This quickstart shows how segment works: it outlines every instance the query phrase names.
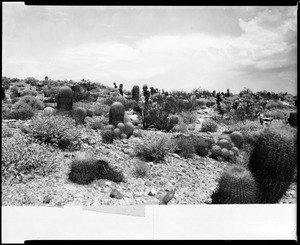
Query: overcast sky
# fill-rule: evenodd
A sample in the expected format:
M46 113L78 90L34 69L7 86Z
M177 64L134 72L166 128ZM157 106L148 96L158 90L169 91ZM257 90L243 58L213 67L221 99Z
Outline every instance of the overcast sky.
M203 7L199 6L179 7L139 7L51 6L27 6L22 3L8 3L3 3L3 16L2 76L22 78L31 77L43 80L46 75L51 79L81 80L82 78L112 86L113 82L124 84L124 88L129 90L136 84L141 86L145 84L167 90L190 90L200 88L225 92L227 88L236 93L247 87L254 91L265 90L277 92L281 91L296 94L297 56L297 8L292 6L274 7Z

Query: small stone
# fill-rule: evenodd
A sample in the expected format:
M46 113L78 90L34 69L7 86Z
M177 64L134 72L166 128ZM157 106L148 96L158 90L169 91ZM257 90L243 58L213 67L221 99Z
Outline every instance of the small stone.
M151 188L148 194L150 196L155 196L157 194L157 190L153 188Z
M169 182L165 184L164 188L166 191L170 191L174 190L174 186L170 183Z
M122 199L124 195L119 192L118 190L114 189L113 189L110 194L110 196L111 198Z
M48 204L49 202L50 204L51 199L49 195L48 195L44 197L43 202L44 203Z
M111 186L113 184L109 181L106 181L105 184L107 186Z
M153 184L151 182L147 180L146 182L145 180L145 185L147 186L151 186Z

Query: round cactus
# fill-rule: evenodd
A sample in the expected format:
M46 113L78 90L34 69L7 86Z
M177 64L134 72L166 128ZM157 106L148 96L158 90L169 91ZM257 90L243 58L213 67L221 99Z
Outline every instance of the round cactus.
M113 130L115 137L120 137L121 134L121 130L118 128L116 128Z
M46 107L45 109L44 107L44 115L49 116L50 116L54 115L56 110L54 108L50 107Z
M66 110L70 111L72 110L73 102L73 92L71 88L67 86L62 86L64 87L61 87L57 95L57 109L60 110Z
M239 153L239 149L236 147L232 147L231 151L235 154L233 155L238 155Z
M224 139L231 143L232 144L233 143L231 138L230 135L231 134L223 133L218 137L218 140L220 140Z
M233 161L235 160L235 153L231 150L229 150L228 153L228 160Z
M258 203L258 189L255 181L250 171L244 167L239 165L233 165L224 170L219 180L217 189L215 191L211 196L212 200L212 204L251 204Z
M140 89L138 85L134 85L136 86L133 86L132 91L132 100L139 101L140 91Z
M116 126L119 122L123 122L124 120L125 107L124 106L121 102L114 102L111 106L109 112L109 124L112 124Z
M216 158L221 155L221 150L222 148L218 145L213 145L211 150L212 156L212 157Z
M130 122L129 116L128 115L126 111L124 113L124 117L123 122L125 123Z
M230 136L231 139L235 146L240 149L242 148L244 141L244 139L243 134L237 131L235 131L231 133Z
M94 114L92 110L88 109L87 112L87 116L89 117L93 117L93 113Z
M277 203L282 197L288 189L293 180L297 164L296 157L296 150L295 139L288 134L283 129L279 131L270 128L266 128L261 132L256 141L249 161L249 168L257 182L261 193L261 203Z
M127 135L124 133L123 133L120 135L121 139L127 139Z
M104 143L113 143L114 137L115 136L113 131L111 130L106 129L101 132L102 139Z
M227 140L226 139L223 139L219 140L217 144L222 148L225 148L229 150L232 148L232 144Z
M73 116L75 120L75 124L77 125L84 124L84 120L87 115L87 110L84 108L82 107L78 107L74 109L73 112Z
M117 125L117 129L118 127L121 131L123 133L125 129L125 127L124 123L118 123Z
M221 162L226 160L221 156L217 156L216 159L216 160Z
M229 150L225 148L222 148L221 151L221 156L226 160L230 159L229 158L229 154L230 156Z
M107 125L103 128L109 130L114 130L115 128L115 126L111 124Z
M125 126L124 132L127 136L128 139L131 135L132 135L135 128L133 124L130 122L128 122L124 124Z

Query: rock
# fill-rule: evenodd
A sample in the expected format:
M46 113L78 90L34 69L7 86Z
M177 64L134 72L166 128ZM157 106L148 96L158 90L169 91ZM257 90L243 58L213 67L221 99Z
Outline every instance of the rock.
M118 191L119 190L113 189L110 194L111 199L112 198L121 199L125 196Z
M171 183L167 182L164 187L164 190L169 191L175 190L174 189L174 187Z
M166 193L167 194L163 196L160 200L159 204L162 205L167 205L169 201L173 198L175 194L175 190L171 191L170 191Z
M106 181L105 184L107 186L111 186L113 184L109 181Z
M146 182L145 180L145 185L147 186L151 186L153 184L151 182L147 180Z
M157 194L157 190L153 188L151 188L148 194L150 196L155 196Z
M51 199L52 198L48 195L46 195L45 197L44 195L43 202L43 203L47 203L46 204L50 203Z
M111 152L107 149L101 149L100 152L105 155L107 155Z

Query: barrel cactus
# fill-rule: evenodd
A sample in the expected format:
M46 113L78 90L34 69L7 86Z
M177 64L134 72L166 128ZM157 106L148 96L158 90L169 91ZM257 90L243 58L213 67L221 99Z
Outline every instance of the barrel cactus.
M109 124L112 124L116 126L119 122L123 122L124 120L125 107L124 106L121 102L114 102L111 106L109 112Z
M56 110L54 108L50 107L45 107L44 110L44 115L49 116L51 116L55 114Z
M113 141L115 137L114 131L109 129L106 129L101 132L102 139L104 143L113 143Z
M93 117L94 113L92 110L88 109L87 112L87 116L89 117Z
M277 203L282 197L288 189L293 180L296 167L296 150L295 139L288 134L285 134L284 130L277 131L270 128L265 128L259 135L249 159L249 168L257 182L261 193L260 202L263 203Z
M213 145L211 151L211 156L216 159L217 157L221 155L221 150L222 148L218 145Z
M57 95L57 109L60 110L66 110L70 111L72 110L73 102L73 92L71 88L67 86L62 86L64 87L61 87Z
M244 139L243 134L237 131L235 131L231 133L230 136L231 139L235 146L240 149L242 148L244 141Z
M140 93L140 89L138 85L134 85L136 86L133 86L132 91L132 100L134 100L138 102L139 100Z
M233 165L226 168L222 174L218 182L218 186L214 193L211 195L212 200L212 204L251 204L258 203L258 188L254 178L249 170L244 167L240 165Z
M87 110L84 108L82 107L78 107L74 109L73 112L73 116L75 120L75 124L78 125L84 124L84 120L87 115Z
M222 148L225 148L229 150L232 148L232 144L227 140L226 139L223 139L219 140L217 144Z
M126 135L128 139L131 135L132 135L135 128L133 124L130 122L128 122L123 125L125 125L124 132Z

